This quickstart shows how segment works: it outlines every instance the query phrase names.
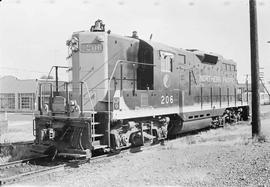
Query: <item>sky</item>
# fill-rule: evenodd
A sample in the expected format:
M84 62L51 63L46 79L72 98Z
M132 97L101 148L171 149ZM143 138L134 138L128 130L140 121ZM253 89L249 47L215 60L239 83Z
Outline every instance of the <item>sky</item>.
M240 82L244 82L246 74L250 74L249 15L249 0L75 0L1 0L0 5L0 76L8 75L12 75L22 79L27 79L38 78L43 75L47 75L53 65L58 65L67 66L67 48L65 43L75 31L87 30L93 25L95 20L102 19L106 26L106 28L119 35L130 36L132 31L136 30L140 38L147 40L153 34L152 40L158 42L166 44L174 47L188 49L198 49L202 51L218 53L228 59L232 59L237 62L238 70L238 78ZM269 22L270 14L270 1L266 0L257 0L258 29L259 47L259 58L260 66L264 72L264 79L270 82L270 42L270 26ZM64 70L60 72L60 79L66 79L66 74Z

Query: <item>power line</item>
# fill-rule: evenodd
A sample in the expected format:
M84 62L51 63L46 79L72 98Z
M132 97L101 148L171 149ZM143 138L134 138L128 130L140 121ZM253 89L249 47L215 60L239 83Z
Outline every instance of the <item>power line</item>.
M33 70L24 69L18 68L4 67L0 67L1 71L3 69L9 70L20 71L32 72L37 73L46 73L48 72L44 72Z
M0 4L2 2L10 4L23 4L23 1L21 0L0 0ZM58 0L40 0L41 3L50 4L54 4L60 1ZM233 4L235 2L231 0L223 0L225 1L221 1L224 6L228 6ZM195 5L200 1L190 0L186 3L190 6L194 6ZM259 6L263 6L265 5L267 1L265 0L262 0L258 1L258 3ZM124 5L125 5L126 1L122 0L120 0L116 3L121 6ZM80 2L83 4L87 4L91 3L91 0L81 0ZM154 1L153 5L154 4L156 6L160 5L162 3L159 1ZM202 1L204 0L200 0Z

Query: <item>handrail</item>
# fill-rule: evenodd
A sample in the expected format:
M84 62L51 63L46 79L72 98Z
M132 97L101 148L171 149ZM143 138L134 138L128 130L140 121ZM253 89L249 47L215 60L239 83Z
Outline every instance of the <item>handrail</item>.
M93 71L89 71L83 78L84 80L88 80L90 78L97 72L106 64L108 64L108 62L106 62L104 63L95 70Z
M38 91L37 97L38 103L38 110L41 114L42 113L41 109L42 110L41 104L42 104L44 100L43 96L45 95L42 92L42 86L45 85L49 85L50 87L50 92L49 97L50 95L49 102L49 110L52 110L52 105L53 89L53 84L50 82L39 82L37 86L38 88L37 87Z
M155 67L157 65L151 64L149 64L137 62L127 61L121 60L117 60L117 61L111 74L110 78L108 82L108 112L109 110L108 115L108 122L107 126L108 136L108 145L110 148L110 126L111 114L110 103L111 105L110 101L111 103L110 99L111 101L110 94L111 86L110 86L112 78L113 78L115 72L117 67L120 64L118 63L122 63L124 62L128 64L134 64L143 65L147 65Z
M89 90L86 80L93 76L96 72L98 72L101 68L102 67L106 64L108 64L108 62L106 62L96 70L97 71L92 72L92 74L84 76L84 80L81 83L85 84L85 87L87 91L88 96L90 100L92 110L94 110L94 108L90 93L90 92L103 82L107 80L108 80L108 84L107 88L108 94L108 122L107 126L108 140L108 144L109 148L111 144L110 141L110 127L111 109L111 97L110 93L111 89L111 82L115 73L115 72L117 68L120 63L133 64L143 65L155 67L157 65L144 63L129 61L121 60L117 60L115 64L112 72L110 76L110 78L106 78L101 81ZM81 97L85 96L83 95L85 94L81 94ZM122 71L121 73L121 78L122 76ZM89 73L91 73L90 71ZM86 77L87 79L85 79Z
M157 65L142 63L129 61L119 60L116 62L120 61L125 62L128 64L132 64L145 65L151 66L155 66ZM97 84L88 91L91 91L95 89L95 88L103 82L109 79L107 78L104 79ZM118 64L116 63L115 68L115 70ZM93 73L90 77L95 73L98 71L94 72ZM114 70L113 73L112 75L114 75Z
M90 92L88 86L85 81L77 82L72 82L74 81L70 82L66 82L65 84L67 84L67 87L69 83L81 84L85 85L85 88L87 92L88 96L90 100L92 110L94 110L93 104L91 98ZM81 98L85 96L85 94L83 94L83 87L81 87ZM83 103L80 104L83 106Z
M109 79L107 78L104 79L97 84L95 84L97 85L88 90L90 91L94 90L94 89L98 87L96 86L98 86L105 81Z
M88 88L88 86L84 80L83 83L85 86L87 91L88 97L89 97L92 110L93 112L94 110L94 108L93 103L91 97L90 92ZM80 96L83 97L83 96L84 95Z
M191 72L196 85L198 85L196 78L194 74L194 70L193 72L194 68L193 67L189 68L184 67L186 68L183 67L183 66L178 67L179 69L188 70Z
M129 61L119 60L117 61L120 61L125 62L131 64L138 64L145 65L154 66L156 65L143 63ZM106 78L104 79L97 84L93 87L90 89L88 88L90 93L92 91L102 83L109 79L110 78ZM88 79L92 76L97 72L98 72L99 69L107 63L105 63L101 66L87 78ZM86 83L86 80L85 78L83 82ZM117 65L116 63L115 68L116 70ZM111 75L114 75L114 71L113 74ZM88 87L88 85L86 86ZM91 98L90 99L91 101Z
M109 64L110 63L109 60L111 60L115 58L116 56L117 58L117 55L122 51L120 50L116 52L113 57L112 57L106 61L94 71L92 71L94 72L90 71L84 76L83 80L87 80L91 77L102 68L105 64Z

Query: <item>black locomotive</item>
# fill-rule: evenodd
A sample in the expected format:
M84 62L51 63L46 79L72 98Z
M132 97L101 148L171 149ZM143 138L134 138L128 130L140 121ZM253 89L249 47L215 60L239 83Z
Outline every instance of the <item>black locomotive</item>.
M34 132L36 137L34 149L41 152L57 154L61 156L82 157L91 157L91 153L96 150L110 151L126 147L143 145L145 141L157 142L171 136L181 133L210 126L222 125L226 120L247 120L249 112L249 105L243 101L243 89L238 84L236 63L221 56L213 53L206 53L195 49L189 50L171 47L166 45L138 38L135 31L131 37L124 37L105 31L105 26L100 19L87 31L75 32L67 43L70 52L68 57L69 65L68 69L69 81L65 83L65 91L58 91L58 80L56 80L56 90L50 82L50 91L45 93L41 90L49 84L40 84L38 100L39 111L34 120Z

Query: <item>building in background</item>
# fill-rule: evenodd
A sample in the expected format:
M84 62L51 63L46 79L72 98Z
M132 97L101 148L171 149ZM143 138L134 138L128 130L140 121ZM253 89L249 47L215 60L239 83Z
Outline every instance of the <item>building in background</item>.
M44 80L33 79L29 79L21 80L13 76L5 76L0 78L0 111L17 112L32 112L36 110L37 110L37 103L36 94L39 82L44 81ZM46 89L46 86L44 91L48 93L47 95L44 95L44 97L49 97L50 87L49 89L49 85ZM60 88L58 89L63 90L63 82L59 82Z
M270 104L270 95L268 87L263 83L261 82L259 85L260 102L260 104L265 105L266 105ZM243 101L247 101L248 100L251 105L252 94L252 90L251 85L250 83L246 84L248 83L240 83L239 86L242 86L240 87L244 88L243 93Z
M38 80L32 79L25 80L21 80L13 76L5 76L1 78L0 79L0 110L3 111L34 111L35 109L35 97L36 89L38 84Z

